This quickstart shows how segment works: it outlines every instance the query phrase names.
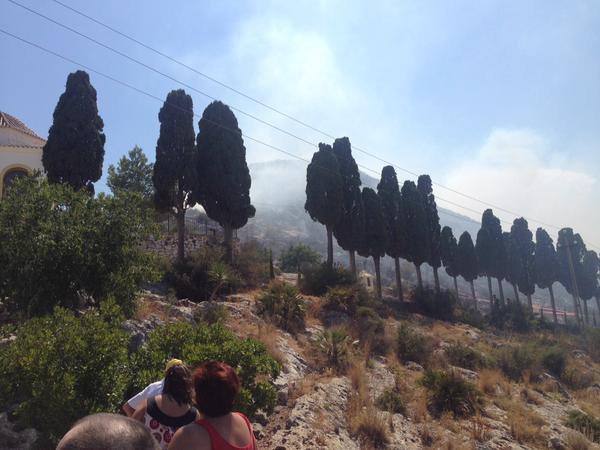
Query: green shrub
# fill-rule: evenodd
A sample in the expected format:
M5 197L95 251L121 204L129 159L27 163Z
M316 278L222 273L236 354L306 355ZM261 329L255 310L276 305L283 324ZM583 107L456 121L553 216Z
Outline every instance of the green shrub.
M457 342L452 344L445 349L445 353L450 364L460 367L472 370L476 370L481 368L488 367L490 363L488 359L484 355L470 347Z
M306 303L299 293L296 287L284 282L273 282L268 289L258 300L257 307L259 315L264 316L286 331L295 332L305 329L305 323Z
M504 303L498 301L492 306L489 320L491 324L500 329L505 329L525 333L537 328L536 320L528 308L524 307L519 301L511 301Z
M341 266L335 264L331 269L325 264L307 268L301 281L300 286L302 292L308 295L314 295L319 296L325 294L328 288L343 285L348 286L354 284L354 278L350 272Z
M37 429L41 434L40 447L53 448L74 421L88 414L105 411L117 412L122 403L128 379L128 336L121 328L122 316L113 302L105 302L98 310L89 312L78 318L66 309L56 308L51 315L26 321L16 331L16 338L8 343L0 345L0 410L12 404L16 406L15 415L21 425Z
M218 323L224 323L227 319L229 314L227 308L223 304L216 302L205 302L195 311L194 316L194 320L198 323L204 323L210 325Z
M357 285L350 285L346 286L335 286L328 289L322 304L322 310L344 313L352 317L356 316L357 309L361 306L367 306L369 303L369 296L365 289Z
M368 350L372 353L380 355L386 355L389 349L390 343L385 332L385 324L383 320L375 310L369 307L363 306L359 306L356 311L354 323L360 341L368 345Z
M280 257L280 268L285 272L303 272L310 268L319 264L321 260L321 255L305 244L299 244L297 245L291 245L284 251L282 253Z
M406 407L405 402L400 392L395 388L389 388L384 390L380 396L376 399L375 404L379 409L390 412L394 414L406 414Z
M343 372L348 368L349 358L349 343L350 337L346 332L340 329L324 330L317 339L318 349L323 359L324 366L332 369L339 373Z
M585 347L591 358L597 363L600 363L600 328L587 328L585 335L584 333Z
M541 351L541 363L544 368L553 375L557 377L562 377L565 369L567 360L567 356L566 352L563 348L556 346L552 346Z
M600 420L595 418L592 416L581 411L572 410L568 413L568 417L566 421L567 426L580 432L590 440L600 444Z
M431 289L417 289L414 294L414 300L425 315L443 320L454 320L455 308L457 301L455 294L448 290L444 290L437 293Z
M421 383L429 390L429 406L433 413L438 414L445 412L452 412L455 417L467 417L476 413L482 404L482 395L475 385L465 380L455 372L435 371L427 370L422 378Z
M476 309L471 305L461 305L455 312L456 320L479 329L484 329L487 323L486 318L480 311Z
M154 276L148 257L141 249L141 244L153 230L139 195L123 193L113 198L102 194L95 198L83 191L75 192L67 186L48 183L45 179L25 177L15 181L0 204L0 297L9 311L29 317L51 313L55 306L77 308L82 301L95 304L112 297L128 315L133 312L135 295L141 283Z
M531 377L535 378L540 375L542 368L540 357L540 350L535 344L526 344L524 345L517 345L502 347L495 352L495 358L499 367L504 373L509 378L516 381L520 380L525 372L529 373Z
M223 262L223 253L220 248L207 246L188 256L184 261L173 263L172 268L165 276L165 280L175 291L177 298L186 298L196 302L210 300L219 295L234 292L241 284L241 280L235 271Z
M401 323L398 329L397 340L397 353L400 360L404 362L413 361L419 363L425 363L429 359L433 346L430 338L420 333L405 323Z
M156 329L150 333L147 343L132 356L132 380L127 392L134 393L151 382L161 378L165 362L172 357L179 357L192 367L208 360L224 361L236 369L242 383L242 387L236 408L250 416L260 409L270 413L276 404L276 392L270 381L277 377L280 369L279 365L268 353L264 344L252 339L240 339L220 324L208 326L202 324L196 327L186 323L172 323Z
M243 283L247 287L257 287L263 283L267 283L270 279L269 272L269 254L266 248L255 241L241 243L239 250L235 255L233 267L240 277Z

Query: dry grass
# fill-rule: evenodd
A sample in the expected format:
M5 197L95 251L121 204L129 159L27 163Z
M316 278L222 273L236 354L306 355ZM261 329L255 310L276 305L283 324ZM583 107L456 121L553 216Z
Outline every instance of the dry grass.
M432 431L432 427L430 423L424 422L418 429L420 439L421 443L424 447L431 447L436 440L436 436Z
M259 324L257 328L256 339L264 344L267 350L271 356L277 360L280 364L284 364L285 360L284 354L280 349L278 343L279 333L277 329L274 325L270 324Z
M444 412L439 419L439 425L455 434L460 432L461 430L459 423L454 417L453 413L449 412Z
M568 450L588 450L592 448L587 438L582 434L576 431L570 431L567 435L565 441Z
M600 417L600 393L596 390L591 392L587 388L582 390L576 391L573 394L578 404L583 411L592 416L596 417Z
M525 443L543 445L547 440L546 433L541 429L546 423L537 413L525 405L517 401L507 398L498 398L494 401L496 405L507 412L508 420L511 436L521 444Z
M315 385L320 382L326 382L328 378L330 378L331 374L325 374L309 373L301 379L295 382L289 386L288 393L288 406L293 406L293 405L297 399L314 391Z
M538 405L538 406L543 404L543 400L541 396L534 391L526 387L523 387L520 392L520 397L523 402Z
M415 394L413 402L411 404L412 416L413 420L417 423L421 423L426 421L428 417L428 402L427 395L425 391L420 391Z
M479 374L479 386L482 392L491 396L506 395L510 395L511 391L511 385L501 371L497 369L484 369Z
M490 437L490 433L488 425L485 422L480 414L478 412L470 421L470 433L471 437L474 441L481 442L486 442Z

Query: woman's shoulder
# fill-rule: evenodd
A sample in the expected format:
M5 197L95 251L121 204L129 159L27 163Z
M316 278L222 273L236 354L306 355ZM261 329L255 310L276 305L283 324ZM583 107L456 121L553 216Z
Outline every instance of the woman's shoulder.
M211 444L210 437L207 431L204 427L193 422L178 429L174 436L170 446L169 445L169 450L199 450L210 449Z

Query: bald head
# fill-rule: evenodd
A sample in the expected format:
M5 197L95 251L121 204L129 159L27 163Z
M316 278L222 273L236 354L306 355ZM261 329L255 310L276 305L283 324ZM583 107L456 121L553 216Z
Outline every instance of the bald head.
M57 450L155 450L160 450L160 447L149 431L142 423L130 418L114 414L101 413L85 417L77 422L65 435L57 446Z

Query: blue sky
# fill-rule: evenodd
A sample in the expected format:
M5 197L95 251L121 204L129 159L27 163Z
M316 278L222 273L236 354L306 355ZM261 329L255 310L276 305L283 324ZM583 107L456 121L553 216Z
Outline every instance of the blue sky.
M69 4L193 66L335 136L348 135L354 144L415 172L432 174L433 180L531 218L559 226L572 226L590 242L600 244L600 180L600 1L547 2L543 1L421 1L409 2L295 1L143 2L63 0ZM45 136L68 73L78 68L0 35L0 109L19 117L40 134ZM0 27L162 97L177 85L3 0L0 4ZM105 169L135 144L141 145L152 160L158 132L158 103L91 73L107 135ZM236 107L270 121L313 142L329 139L287 120L133 44L47 0L17 0L86 33ZM314 149L237 113L243 132L309 159ZM440 204L475 218L477 213L443 203L448 199L480 212L486 206L437 187ZM250 141L246 141L249 162L286 157ZM382 163L355 151L360 164L379 171ZM197 115L211 100L191 91ZM515 216L497 211L507 223Z

